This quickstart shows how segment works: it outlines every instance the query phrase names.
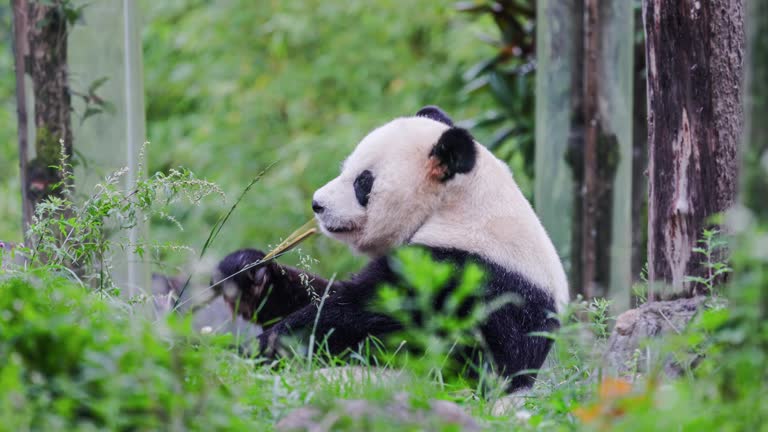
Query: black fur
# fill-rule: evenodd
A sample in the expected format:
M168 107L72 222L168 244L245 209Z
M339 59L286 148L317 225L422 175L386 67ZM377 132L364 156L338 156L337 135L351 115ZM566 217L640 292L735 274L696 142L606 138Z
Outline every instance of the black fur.
M422 108L416 113L416 117L425 117L445 124L449 126L453 126L453 122L451 118L441 109L436 106L430 105Z
M374 178L372 174L369 170L365 170L357 176L354 182L354 189L356 198L361 206L366 207L368 202L370 193L374 182Z
M435 157L439 161L444 173L441 180L446 181L451 179L457 174L461 174L469 172L474 168L476 162L477 152L474 140L470 133L466 130L461 128L453 127L443 133L433 148L430 153L430 157Z
M498 372L511 378L510 390L531 386L536 373L521 372L540 368L551 347L552 339L529 335L533 332L554 331L560 324L550 315L555 309L554 300L548 293L519 274L464 251L449 249L427 248L436 260L451 263L457 270L470 262L478 263L487 273L483 298L487 302L501 295L511 295L520 300L506 304L489 316L480 328L485 344ZM336 355L355 348L370 336L382 338L403 328L399 322L388 316L371 310L370 303L375 297L377 288L383 283L402 286L403 282L392 268L387 256L372 261L357 275L348 280L334 283L317 322L316 341L325 341L330 352ZM259 323L264 323L277 317L279 311L285 317L259 337L260 350L267 355L274 355L282 336L306 336L315 324L318 308L297 291L307 291L294 276L298 271L280 266L283 271L271 271L269 284L273 287L267 299L248 297L245 293L250 287L247 280L235 279L244 292L240 302L240 313L257 310L258 304L265 304L254 318L253 313L244 317ZM223 273L236 271L236 264L242 256L256 256L253 250L237 251L223 260L219 267ZM323 293L328 282L316 277L312 287L318 292ZM464 357L475 354L460 349L458 355ZM455 279L446 289L453 289L456 283Z
M328 282L321 278L311 275L303 277L301 271L291 267L281 265L271 260L263 267L249 269L236 275L231 280L238 286L240 293L239 301L229 304L245 319L251 321L264 327L268 327L297 309L311 303L311 296L301 280L308 280L313 290L324 290ZM265 254L255 249L242 249L228 255L217 265L223 279L238 272L243 268L264 258ZM259 296L255 294L259 284L264 285ZM222 286L217 284L216 289L220 290Z

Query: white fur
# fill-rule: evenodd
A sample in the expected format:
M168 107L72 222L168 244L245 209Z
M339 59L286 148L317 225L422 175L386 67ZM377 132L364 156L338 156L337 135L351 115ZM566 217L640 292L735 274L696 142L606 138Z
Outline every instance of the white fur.
M476 143L477 159L474 169L466 174L460 174L444 183L429 176L429 152L448 126L442 123L422 117L408 117L394 120L368 134L344 163L341 174L316 192L314 199L327 209L317 218L326 233L347 243L354 249L372 256L381 255L398 246L409 243L466 250L519 273L551 292L560 310L569 300L566 276L554 247L534 211L517 186L508 167L483 146ZM353 182L363 170L371 170L375 179L368 205L365 209L356 201ZM352 232L333 234L330 230L341 227L354 227Z
M228 300L234 302L237 298L239 294L239 289L236 283L232 279L228 279L223 282L219 282L220 285L219 288L223 296ZM216 268L213 272L213 281L220 281L226 277Z

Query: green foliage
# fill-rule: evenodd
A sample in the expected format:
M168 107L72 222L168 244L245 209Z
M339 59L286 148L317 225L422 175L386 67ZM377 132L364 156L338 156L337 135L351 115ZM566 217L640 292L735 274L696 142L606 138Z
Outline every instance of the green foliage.
M277 162L262 182L260 190L243 201L228 222L212 252L221 256L236 248L273 246L311 216L310 201L315 190L337 175L340 162L369 130L395 117L413 114L424 104L439 104L457 120L477 115L486 109L489 98L468 99L460 93L462 71L485 55L470 35L488 22L471 23L454 11L451 0L353 2L312 0L257 2L243 0L216 2L170 0L141 2L145 17L144 56L148 128L151 171L182 165L222 186L228 196L236 196L254 174ZM188 230L181 234L160 220L152 226L157 239L194 243L230 204L224 203L193 209L178 209L172 213ZM326 276L338 271L340 278L361 265L363 261L350 255L344 245L319 237L303 246L320 261L315 270Z
M210 256L221 256L238 247L266 247L280 242L281 238L310 217L311 193L338 173L339 163L367 131L396 116L409 115L425 104L439 104L458 120L476 117L494 103L489 95L468 96L461 93L463 71L493 52L491 47L479 46L472 35L491 28L492 22L483 19L473 21L453 9L453 0L404 2L391 0L377 2L309 1L292 0L279 2L172 0L140 2L143 27L144 78L147 113L147 137L152 143L147 161L151 172L182 166L220 185L227 196L235 197L255 174L274 162L278 163L263 182L266 187L244 200L221 233ZM0 239L21 242L20 213L13 74L4 74L0 84L0 156L0 191L4 198L0 210ZM167 213L188 228L180 234L171 220L154 217L150 229L157 243L176 242L195 245L232 203L222 202L196 207L171 206ZM337 271L341 278L363 262L349 254L343 245L320 238L305 246L310 254L320 259L316 269L326 275ZM77 113L80 119L111 109L100 93L103 76L72 94L86 101L86 108ZM0 68L13 70L10 46L10 8L0 3ZM165 250L160 257L173 264L184 264L188 256ZM491 139L491 131L480 129L474 131L482 143ZM514 170L523 171L517 161Z
M153 323L133 314L132 307L112 297L91 294L66 279L48 276L44 270L21 277L4 278L0 283L0 359L0 387L0 424L7 430L194 430L230 429L252 425L244 415L245 410L230 389L207 372L212 358L208 350L198 349L190 338L190 324L174 319Z
M72 94L81 98L84 104L84 109L80 117L80 124L82 125L89 117L104 113L115 114L116 109L113 103L101 97L97 93L101 87L109 81L109 77L101 77L90 84L87 89L86 93L81 93L71 89L69 90Z
M456 364L457 352L465 347L476 348L481 337L479 333L479 326L493 309L484 306L478 299L479 288L485 276L479 266L472 264L466 266L460 274L455 275L455 269L450 263L434 262L426 249L413 247L399 250L394 260L394 268L403 278L403 286L381 286L378 293L377 309L399 320L405 329L390 337L396 350L382 353L388 364L411 368L416 374L434 377L438 382L455 381L457 377L456 371L466 372L470 371L482 373L480 364ZM456 288L446 296L444 289L455 276ZM404 352L420 354L414 360ZM500 299L496 307L508 299Z
M14 62L11 47L11 25L12 11L8 2L0 3L0 70L7 71L0 76L0 240L9 241L21 241L21 208L18 155L17 148L17 121L15 99L15 85Z
M467 126L483 130L492 129L494 134L485 144L515 168L516 176L524 191L530 191L534 173L534 132L535 22L536 4L529 0L512 0L490 1L457 2L456 9L478 16L491 18L497 27L496 35L482 34L480 39L495 49L490 55L466 70L462 77L466 83L462 91L472 97L490 95L497 109L492 109L467 122Z
M33 3L38 3L42 5L51 7L65 18L68 26L72 26L78 23L78 22L82 17L82 11L88 5L86 4L77 6L73 0L33 0Z
M604 298L593 298L586 309L590 321L594 329L595 334L600 338L606 338L610 335L608 322L611 318L609 316L609 311L612 301Z
M572 426L582 425L589 429L640 431L652 428L662 430L764 430L768 412L763 401L768 394L768 371L765 367L768 356L768 326L761 310L759 299L768 281L764 256L753 254L755 245L766 239L766 229L755 226L743 229L733 250L734 279L725 291L728 299L727 307L722 297L713 297L708 300L704 309L686 329L680 329L680 334L667 337L646 348L660 351L658 355L646 354L654 359L648 366L650 372L631 383L609 380L599 381L593 372L593 379L584 381L585 374L575 374L582 382L570 380L565 388L556 386L539 401L529 403L528 407L548 413L541 418L542 424L552 420L561 425L568 421L558 417L564 413L577 416L578 422ZM591 347L601 357L603 344L598 341L585 343L567 339L570 334L567 327L557 335L558 341L555 351L557 360L548 374L549 382L562 382L563 377L575 376L562 367L570 361L563 357L561 350L564 344L579 359L580 371L588 371L583 366L600 364L581 355L576 347ZM701 242L704 246L698 252L712 258L708 267L712 273L706 280L714 280L718 270L730 268L724 263L718 265L713 252L724 245L715 232L707 232ZM659 363L672 354L688 368L687 374L676 380L661 377ZM552 403L569 409L552 412Z
M697 241L701 246L692 248L692 252L703 256L703 260L701 264L706 271L706 276L685 276L685 282L694 283L703 287L706 293L710 295L715 295L715 285L722 279L725 274L732 272L727 262L725 257L727 242L718 229L705 229L702 234L702 238Z
M154 216L168 220L181 229L181 225L166 210L177 202L185 202L196 205L208 196L214 194L223 196L223 192L214 184L197 178L189 171L183 168L169 170L167 174L158 172L146 179L139 179L126 191L121 183L127 170L122 169L106 177L104 181L96 185L90 197L82 202L74 197L72 186L74 181L68 161L62 146L58 170L64 180L55 186L61 193L49 196L36 207L28 235L32 242L24 251L32 266L44 264L54 268L75 272L86 283L100 289L115 289L111 276L113 250L117 247L132 250L141 258L148 249L152 252L165 249L178 250L171 244L146 243L142 238L138 243L132 243L126 238L116 235L146 221L149 217Z

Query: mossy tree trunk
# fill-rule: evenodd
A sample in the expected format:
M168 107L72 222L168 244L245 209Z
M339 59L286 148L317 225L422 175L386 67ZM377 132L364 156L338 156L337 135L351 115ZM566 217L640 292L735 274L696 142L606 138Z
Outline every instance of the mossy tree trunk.
M743 111L741 102L744 43L744 7L741 0L644 0L643 8L647 44L649 145L649 220L648 267L651 289L649 299L660 284L671 285L675 292L698 292L703 288L686 282L686 276L704 276L704 269L700 264L701 257L692 251L705 228L711 226L710 217L729 208L734 201L737 181L737 145L741 138Z
M19 111L19 135L20 155L22 168L25 227L28 225L31 211L41 200L62 189L53 189L54 185L66 180L60 171L51 167L60 165L62 150L67 159L72 157L71 99L68 83L67 60L67 34L68 30L67 5L65 0L45 1L13 0L15 31L15 43L17 74L17 95ZM28 115L25 98L24 79L25 74L31 78L34 106L34 158L30 154L27 139L27 127Z

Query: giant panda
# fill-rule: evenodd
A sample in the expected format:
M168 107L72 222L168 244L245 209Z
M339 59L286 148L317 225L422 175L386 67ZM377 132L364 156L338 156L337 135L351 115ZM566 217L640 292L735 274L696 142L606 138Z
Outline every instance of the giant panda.
M263 354L273 356L281 338L315 328L315 340L325 340L331 354L353 349L370 336L381 338L402 328L397 320L373 310L370 306L379 285L402 283L392 265L392 252L400 246L413 245L427 249L435 260L447 262L459 268L471 262L481 266L486 275L481 298L488 302L505 293L522 300L506 304L489 315L481 327L486 357L490 356L497 372L509 379L510 392L531 386L536 374L531 372L541 367L551 347L551 339L530 333L554 331L559 325L556 315L568 301L568 287L564 270L553 245L532 208L516 184L507 165L474 140L468 130L455 126L449 116L436 106L426 106L412 116L397 118L370 132L343 162L340 175L315 192L311 206L322 232L349 245L354 251L370 256L370 262L350 280L334 282L316 323L318 308L311 298L300 270L275 263L253 270L239 272L246 266L265 257L261 250L245 249L231 253L217 265L212 282L220 285L224 298L239 315L264 327L258 341ZM315 292L323 293L329 281L314 275L308 280Z

